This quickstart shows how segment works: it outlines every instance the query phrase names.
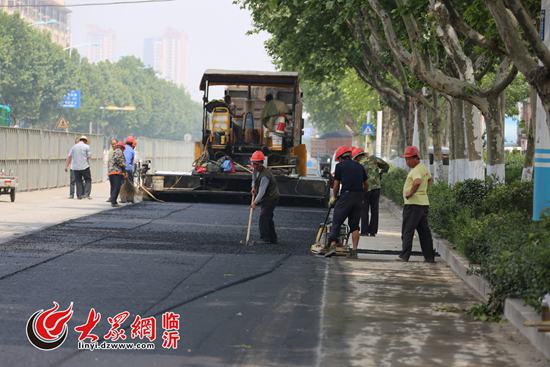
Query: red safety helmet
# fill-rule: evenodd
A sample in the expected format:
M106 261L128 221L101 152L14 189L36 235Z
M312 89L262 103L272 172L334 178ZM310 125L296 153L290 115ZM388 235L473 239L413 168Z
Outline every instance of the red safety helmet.
M356 147L352 149L351 156L352 154L352 159L354 159L360 155L365 153L363 149L359 147Z
M125 150L125 143L121 141L119 141L116 145L116 146L122 148L120 149Z
M135 142L136 142L134 137L132 136L128 136L126 139L126 144L130 144L131 145L135 144Z
M251 159L250 157L251 162L263 162L265 158L265 156L263 152L259 150L257 150L252 154Z
M418 148L415 146L407 146L404 151L404 154L400 157L405 158L415 157L414 156L420 157L420 153Z
M335 154L335 158L338 162L342 156L346 154L351 154L352 151L350 147L345 146L341 146L337 148Z

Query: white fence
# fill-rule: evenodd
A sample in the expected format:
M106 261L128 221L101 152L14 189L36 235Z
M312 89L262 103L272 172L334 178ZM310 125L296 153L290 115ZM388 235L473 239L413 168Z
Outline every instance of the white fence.
M42 130L0 127L0 170L3 169L7 173L12 172L18 179L18 190L22 191L60 187L69 185L69 174L64 171L68 151L74 145L75 141L81 134ZM186 143L182 141L167 140L138 137L138 145L136 151L137 159L152 161L152 171L166 170L173 171L191 171L194 158L194 143ZM92 157L91 166L92 182L99 182L106 179L106 167L108 155L104 150L104 135L85 134L89 139Z
M81 134L41 130L0 127L0 169L4 169L6 173L12 172L18 179L18 190L23 191L67 186L69 182L69 174L64 171L68 151L74 145L75 141ZM103 135L85 134L89 138L92 157L91 166L92 180L95 182L103 180Z

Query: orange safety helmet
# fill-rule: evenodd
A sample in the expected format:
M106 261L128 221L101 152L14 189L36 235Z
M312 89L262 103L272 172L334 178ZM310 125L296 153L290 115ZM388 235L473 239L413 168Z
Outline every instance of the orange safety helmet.
M257 150L252 154L251 159L250 157L251 162L262 162L265 160L265 156L263 152L259 150Z
M125 150L125 143L121 141L119 141L118 143L117 141L116 147L120 147L123 150Z
M352 159L354 159L360 155L365 153L363 149L359 147L354 147L356 148L353 148L351 153L352 157Z
M135 142L135 138L132 136L128 136L126 139L126 144L131 144L132 146Z
M335 158L338 162L342 156L346 154L351 154L352 150L350 147L345 146L341 146L337 148L335 154Z
M404 151L404 154L400 157L405 158L415 157L414 156L420 157L420 153L418 148L415 146L407 146Z

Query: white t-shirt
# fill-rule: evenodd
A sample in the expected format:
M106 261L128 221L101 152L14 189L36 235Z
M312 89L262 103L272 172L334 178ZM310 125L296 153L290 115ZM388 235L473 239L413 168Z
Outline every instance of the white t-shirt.
M89 159L91 158L90 149L89 145L86 144L82 141L80 141L72 147L69 152L68 156L70 156L72 160L71 161L71 170L83 170L89 168Z

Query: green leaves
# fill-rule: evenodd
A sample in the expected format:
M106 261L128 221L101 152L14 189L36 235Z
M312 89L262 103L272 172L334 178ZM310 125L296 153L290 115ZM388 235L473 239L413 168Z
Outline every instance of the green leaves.
M201 128L201 104L192 101L188 93L174 84L158 78L152 70L146 69L140 60L134 57L126 57L116 63L102 62L95 65L88 63L86 59L81 60L77 52L73 51L72 59L60 46L53 44L47 35L34 29L16 15L10 15L0 12L0 100L12 106L13 116L19 124L25 127L53 128L60 113L65 113L73 131L87 131L91 121L95 131L98 124L102 133L122 137L130 134L169 138L182 138L185 133L194 133L197 137ZM63 110L58 106L63 96L71 89L80 89L82 94L82 105L80 109ZM101 111L100 107L109 105L123 106L130 105L136 106L136 112Z

